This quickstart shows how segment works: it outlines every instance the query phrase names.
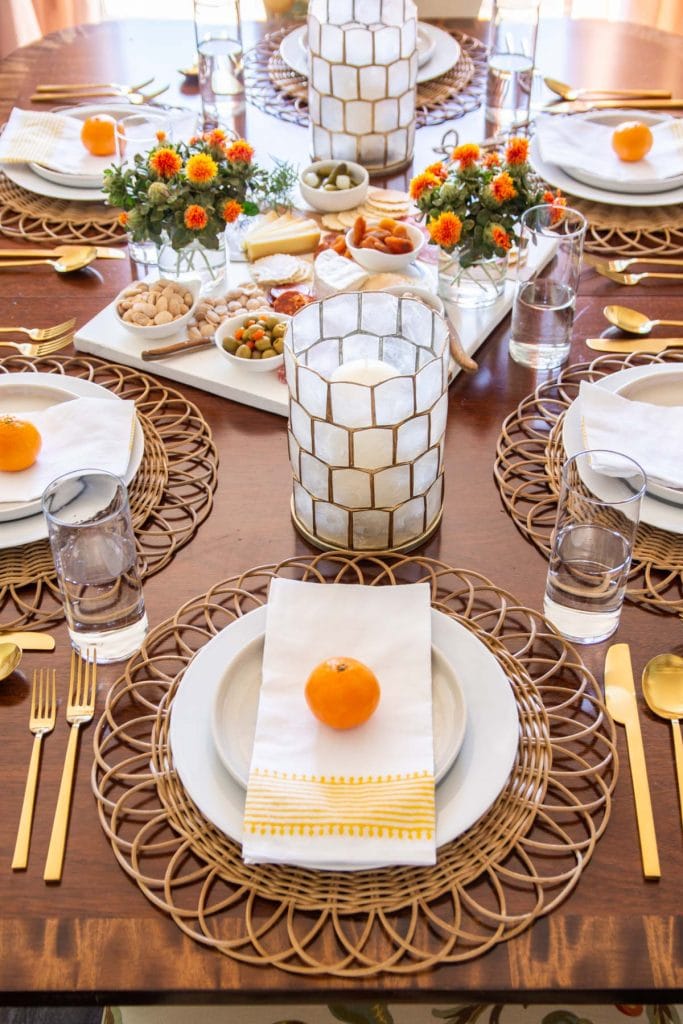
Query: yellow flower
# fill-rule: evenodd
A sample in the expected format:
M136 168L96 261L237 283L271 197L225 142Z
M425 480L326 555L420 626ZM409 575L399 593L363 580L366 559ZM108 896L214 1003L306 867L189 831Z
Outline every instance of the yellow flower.
M527 162L529 147L529 139L522 137L514 137L507 143L505 154L506 162L511 165L518 165Z
M172 178L179 172L182 166L182 160L176 151L169 147L162 147L153 151L149 158L149 165L153 171L163 178Z
M215 179L218 171L218 166L214 160L210 155L203 153L199 153L191 156L187 162L185 172L187 177L193 184L202 185L208 184Z
M192 204L185 209L184 216L184 222L186 227L191 230L200 231L205 227L208 222L208 216L204 208L197 204Z
M427 224L427 228L433 241L441 247L445 249L452 249L460 240L462 229L462 222L456 214L447 211L442 213L435 219L431 221Z
M495 176L492 180L489 187L494 198L500 203L515 198L518 194L511 177L507 172L503 171Z
M224 205L222 211L222 216L226 223L232 223L237 220L242 211L242 207L240 203L233 199L228 199Z
M438 187L441 183L441 179L428 170L413 178L410 183L409 190L410 197L417 202L425 191Z
M459 163L461 169L467 168L477 162L480 156L480 147L476 144L470 143L466 143L455 148L452 153L452 158Z

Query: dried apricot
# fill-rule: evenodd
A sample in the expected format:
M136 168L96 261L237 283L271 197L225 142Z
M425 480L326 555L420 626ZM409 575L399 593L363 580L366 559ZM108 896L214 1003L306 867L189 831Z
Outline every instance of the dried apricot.
M12 416L1 416L0 421L0 471L15 472L27 469L36 462L42 443L41 435L37 429L32 423L18 419Z
M357 247L359 246L366 232L366 220L360 216L356 218L353 227L352 244Z
M366 722L377 708L380 698L380 685L374 673L368 666L353 658L345 657L332 657L322 662L312 670L305 687L305 697L311 711L321 722L333 728L341 730L354 728Z

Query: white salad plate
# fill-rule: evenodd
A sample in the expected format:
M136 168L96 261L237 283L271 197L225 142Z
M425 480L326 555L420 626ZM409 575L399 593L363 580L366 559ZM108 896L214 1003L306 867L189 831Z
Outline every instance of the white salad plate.
M239 784L246 790L255 734L261 683L265 632L245 645L227 666L222 680L216 692L212 719L213 739L217 753L226 768ZM449 662L436 647L432 645L432 704L435 783L439 783L452 765L462 745L466 727L466 706L462 689Z
M54 404L57 389L62 389L72 398L81 397L104 398L115 401L121 401L119 397L103 387L89 380L66 376L56 378L54 374L25 372L0 376L0 408L5 409L4 400L5 390L16 395L16 388L23 385L24 391L21 403L24 411L48 406L44 404L46 391L53 397L47 404ZM46 520L40 511L25 518L0 521L0 551L44 539L48 536ZM123 478L126 484L130 483L138 469L144 453L144 436L139 422L136 418L133 441L129 463ZM16 408L17 413L23 409Z
M680 398L683 391L683 366L677 372L679 402L655 401L658 385L662 384L662 394L672 395L672 387L677 382L671 377L676 369L664 364L636 367L616 372L595 382L610 392L624 394L624 388L628 388L628 397L657 404L682 404ZM655 494L653 487L650 483L642 501L640 521L676 534L683 534L683 507L679 492L675 502ZM563 443L568 458L585 449L582 431L580 406L577 398L566 412L563 425ZM589 472L583 481L597 497L607 500L615 500L632 495L633 491L624 480L617 477L610 478L594 475ZM631 390L635 383L641 384L637 390Z
M418 84L434 79L446 73L458 62L461 54L460 45L450 34L435 26L418 22L418 55L421 47L431 49L431 55L418 67L417 80ZM280 46L280 57L291 69L304 78L308 77L308 51L306 44L307 27L304 25L288 33L282 40Z
M436 47L436 41L434 35L426 30L429 27L422 23L418 23L417 32L417 42L418 66L421 67L432 57ZM308 42L307 29L303 32L298 34L297 42L308 59Z
M519 719L510 680L486 646L464 626L438 611L431 610L432 641L447 660L461 685L467 709L467 723L464 739L457 758L436 790L437 842L438 847L464 833L488 810L505 786L516 759L519 740ZM212 824L239 843L242 839L245 790L224 767L214 744L212 723L217 692L223 683L227 665L246 645L264 633L266 621L265 606L238 618L205 645L189 665L179 685L172 705L169 737L175 769L193 801Z
M103 181L103 174L89 175L63 172L37 163L29 163L28 168L35 174L49 182L72 189L90 190L95 189L99 191L102 187ZM111 164L113 157L101 157L103 170Z

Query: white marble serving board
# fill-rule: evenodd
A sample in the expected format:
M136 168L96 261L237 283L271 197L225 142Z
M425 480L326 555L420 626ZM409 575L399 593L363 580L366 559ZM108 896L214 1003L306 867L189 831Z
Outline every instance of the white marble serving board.
M124 329L115 317L113 302L77 331L74 341L76 350L119 363L244 404L286 417L288 413L288 394L286 385L279 380L277 373L252 373L229 364L213 347L175 357L151 361L142 360L139 353L153 344ZM472 356L513 306L515 271L513 267L504 292L494 305L478 310L461 309L447 302L447 316L460 337L462 347ZM234 263L229 266L228 289L248 279L248 264ZM549 248L539 245L531 258L540 264L549 257ZM419 269L436 284L436 265L422 263ZM158 345L167 345L186 336L181 330L178 335L165 338ZM456 365L453 377L461 371Z

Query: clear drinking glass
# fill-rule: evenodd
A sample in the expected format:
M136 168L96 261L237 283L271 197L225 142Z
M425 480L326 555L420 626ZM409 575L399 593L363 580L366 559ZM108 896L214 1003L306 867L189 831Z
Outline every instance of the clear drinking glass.
M486 120L494 122L497 127L508 127L512 125L525 123L528 119L536 46L540 0L495 0L490 24L486 103Z
M160 144L159 137L162 132L168 141L172 141L172 125L170 120L164 113L140 112L129 115L118 120L115 127L116 161L119 166L134 162L135 155L147 153ZM129 232L128 239L129 256L134 262L146 265L155 265L157 261L157 245L151 241L134 241Z
M613 634L619 622L646 483L645 473L635 461L619 453L599 450L581 452L567 460L562 470L562 484L552 545L544 601L544 614L562 635L576 643L594 643L603 641Z
M220 127L231 128L236 117L245 111L245 97L243 71L243 57L239 0L194 0L194 20L204 131Z
M98 663L118 661L128 657L140 648L147 631L147 621L133 535L126 486L116 475L95 470L82 470L61 476L52 482L43 494L42 507L47 520L49 538L63 600L71 643L84 658L89 649L95 648Z
M587 221L581 213L570 208L554 207L546 204L531 208L522 215L521 222L516 288L513 306L509 351L512 359L523 365L538 369L550 369L562 365L569 355L577 289L579 280Z

